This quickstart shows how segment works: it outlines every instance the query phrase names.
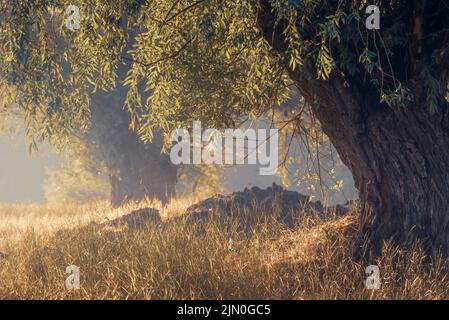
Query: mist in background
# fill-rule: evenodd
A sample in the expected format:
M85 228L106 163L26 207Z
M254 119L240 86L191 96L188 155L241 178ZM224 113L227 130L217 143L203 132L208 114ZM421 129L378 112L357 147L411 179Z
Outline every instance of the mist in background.
M46 201L43 189L43 184L47 177L47 170L60 167L63 163L63 158L59 155L52 152L44 146L40 146L39 151L35 154L30 154L28 148L28 144L23 134L16 134L11 136L5 133L0 133L0 203L42 203Z
M49 176L48 172L61 168L64 163L64 157L54 152L53 153L49 147L41 146L36 154L30 154L28 150L28 144L23 134L8 135L3 132L0 136L0 203L45 203L46 201L44 190L44 185ZM280 180L275 176L259 176L259 165L241 165L226 169L222 181L226 189L230 191L240 191L247 187L257 186L263 188L270 186L274 182L281 186ZM333 194L331 198L326 200L331 204L344 203L348 200L357 198L352 178L348 170L340 178L344 180L344 186L340 192ZM304 194L308 194L308 191L303 188L293 186L288 189L297 191Z

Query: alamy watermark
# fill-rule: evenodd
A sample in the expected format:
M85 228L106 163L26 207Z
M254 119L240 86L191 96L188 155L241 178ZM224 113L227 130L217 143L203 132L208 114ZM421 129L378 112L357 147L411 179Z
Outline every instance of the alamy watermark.
M365 270L365 274L369 275L364 282L366 289L373 290L379 290L381 285L381 280L380 269L378 266L374 265L369 265Z
M68 290L76 290L80 289L80 270L79 266L71 265L66 268L65 272L66 274L70 274L66 279L64 283L65 289Z
M374 5L370 5L366 8L365 13L369 15L365 21L365 25L368 30L379 30L380 28L380 9L378 6Z
M368 30L380 30L380 8L376 5L368 5L365 10L365 14L369 15L365 21L365 25ZM67 16L65 23L66 27L71 30L76 30L80 29L80 19L81 21L80 11L79 7L75 5L70 5L66 8L65 12Z
M70 30L76 30L80 29L81 18L80 14L80 10L78 6L74 5L69 5L66 9L65 14L66 12L67 17L65 23L66 27Z
M278 146L279 138L278 129L247 129L244 131L241 129L227 129L223 132L216 129L209 129L203 130L200 121L194 121L191 134L188 129L177 129L173 131L171 136L172 140L176 144L171 148L170 157L172 163L176 165L185 164L206 164L210 165L214 164L219 165L223 164L228 165L256 164L260 165L259 172L260 175L275 175L278 168Z

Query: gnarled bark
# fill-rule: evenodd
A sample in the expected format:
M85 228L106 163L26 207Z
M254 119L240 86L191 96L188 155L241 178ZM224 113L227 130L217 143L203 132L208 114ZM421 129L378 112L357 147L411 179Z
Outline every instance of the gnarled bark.
M431 248L440 248L447 250L449 245L449 121L447 109L435 114L431 115L426 107L419 105L403 108L386 108L379 103L377 110L367 106L363 92L357 93L343 87L342 82L334 78L317 92L320 103L314 106L314 113L320 121L324 132L329 136L343 161L352 172L361 202L360 234L372 242L377 252L384 240L393 239L396 244L409 245L416 240L421 240Z

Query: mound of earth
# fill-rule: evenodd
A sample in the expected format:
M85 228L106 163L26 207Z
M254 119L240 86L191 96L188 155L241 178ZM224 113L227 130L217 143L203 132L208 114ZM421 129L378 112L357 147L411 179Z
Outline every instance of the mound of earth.
M273 217L278 221L290 227L294 226L296 221L305 215L313 216L317 216L321 218L341 216L345 214L350 210L348 206L325 207L318 201L310 201L309 197L294 191L288 191L273 183L272 187L265 189L254 187L250 189L246 188L243 192L237 192L227 195L217 195L200 202L187 209L186 216L194 221L207 221L214 217L221 219L225 219L229 217L237 219L247 225L253 225L262 220Z
M143 229L146 225L151 224L158 226L167 226L185 219L198 225L213 220L225 225L229 224L229 219L236 220L241 227L250 227L273 218L279 222L291 228L296 225L296 221L305 216L314 216L323 219L341 216L350 211L349 206L324 207L319 201L310 201L309 197L294 191L286 190L275 184L266 189L255 187L226 195L217 195L202 201L188 208L184 215L171 218L163 222L160 217L158 209L146 208L134 211L119 218L100 224L101 229L117 232L122 230L135 231Z
M151 208L146 208L137 210L130 213L121 217L101 224L100 226L103 227L117 229L127 228L129 230L133 231L143 229L147 224L151 223L157 225L162 222L158 210Z

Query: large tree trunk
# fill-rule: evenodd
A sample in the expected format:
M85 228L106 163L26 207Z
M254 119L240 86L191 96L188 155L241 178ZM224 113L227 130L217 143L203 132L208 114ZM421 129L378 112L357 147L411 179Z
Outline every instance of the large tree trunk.
M420 92L420 83L416 80L415 93L416 104L412 106L392 108L380 103L378 92L361 79L344 85L345 81L335 72L328 81L313 79L305 80L300 73L287 68L289 73L301 93L312 106L313 112L321 124L323 130L334 145L342 160L352 172L361 203L361 211L359 239L368 241L374 250L378 252L384 240L393 240L394 243L407 246L417 240L422 240L430 251L439 248L449 252L449 119L447 101L440 101L446 107L432 115L426 106L425 93ZM258 17L258 24L265 38L279 53L287 55L288 47L284 37L282 21L275 25L276 18L268 1L261 0L261 10Z
M423 104L405 108L387 108L381 105L366 107L369 96L361 92L352 92L350 88L344 88L340 80L333 78L327 86L318 91L320 104L314 104L314 113L320 121L324 132L328 135L343 161L352 172L361 203L360 236L371 242L377 253L384 240L392 239L395 243L407 246L417 240L421 240L431 249L440 248L447 250L449 246L449 128L448 108L432 116ZM355 110L377 110L373 112L362 113Z

